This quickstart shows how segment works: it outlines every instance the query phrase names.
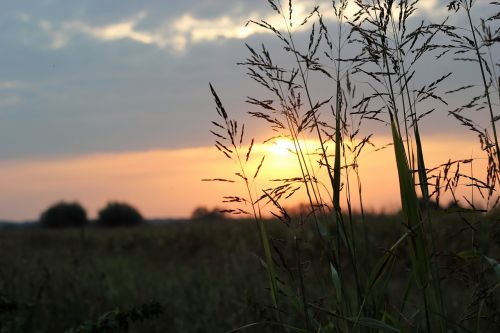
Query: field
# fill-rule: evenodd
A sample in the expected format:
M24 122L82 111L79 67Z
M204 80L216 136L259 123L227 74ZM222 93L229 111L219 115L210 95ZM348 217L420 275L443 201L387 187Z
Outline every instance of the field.
M152 225L132 228L38 229L0 229L0 332L63 332L72 328L76 331L87 332L81 326L87 321L97 322L99 317L114 318L110 311L125 312L155 300L161 307L160 315L131 323L129 332L226 332L244 325L273 319L265 271L261 261L261 247L255 225L250 221L231 220L218 222L188 221L164 225ZM482 253L500 254L500 227L493 217L483 217L478 233L471 239L469 232L457 233L461 229L468 230L457 215L441 217L437 229L443 287L446 292L447 308L451 317L463 326L468 326L475 316L467 319L477 306L469 302L483 287L474 283L476 274L483 274L485 283L494 278L494 271L485 260L467 255L459 256L450 254L471 249L472 240ZM311 225L288 228L277 222L269 222L269 229L274 246L279 253L293 253L289 250L279 249L292 233L301 236L301 263L309 302L320 307L327 304L333 297L329 272L323 269L321 246ZM368 238L362 260L368 262L383 255L384 251L396 241L401 233L399 220L401 216L368 216ZM399 303L408 277L409 260L404 251L398 251L389 286L378 296ZM499 293L490 296L484 306L483 315L488 316L488 326L484 330L493 332L500 328ZM285 255L274 259L286 261L291 274L297 269L296 258ZM248 332L273 331L271 326L256 326L243 331ZM304 318L290 314L289 323L300 325ZM319 318L326 315L319 312L312 312Z
M88 319L96 319L103 314L116 308L124 311L156 299L165 309L160 317L143 325L138 325L136 331L159 332L194 332L223 331L255 318L256 314L242 303L260 300L263 294L259 264L251 252L258 247L252 233L247 233L248 225L224 224L212 224L208 225L183 223L177 225L142 227L128 229L46 230L5 230L0 233L1 254L0 289L5 300L14 300L22 304L17 310L2 317L2 332L60 332L79 325Z

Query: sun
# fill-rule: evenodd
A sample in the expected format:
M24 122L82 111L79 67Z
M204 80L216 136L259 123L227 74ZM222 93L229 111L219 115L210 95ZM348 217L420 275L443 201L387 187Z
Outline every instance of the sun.
M274 155L280 156L283 157L292 155L295 150L295 148L294 144L291 140L283 138L280 138L273 142L273 144L269 147L269 151Z
M267 175L271 178L295 177L301 175L301 164L306 163L310 166L314 165L316 167L317 154L315 154L319 146L318 141L305 139L300 139L295 142L288 138L284 137L280 137L266 143L262 147L266 156ZM297 154L297 150L299 151L299 155ZM301 159L297 158L301 155ZM304 157L307 161L303 161Z
M274 179L291 177L295 177L300 172L296 154L295 153L295 148L294 143L292 140L285 138L277 138L263 145L266 157L266 176L270 179Z

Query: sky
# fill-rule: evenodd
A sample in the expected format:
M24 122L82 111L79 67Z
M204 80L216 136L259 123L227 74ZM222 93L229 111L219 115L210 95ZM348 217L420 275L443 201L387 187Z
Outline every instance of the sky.
M62 0L14 1L0 0L0 185L0 219L20 221L34 219L52 203L62 200L77 200L87 208L92 217L109 200L126 201L134 205L147 217L186 217L198 205L213 207L220 203L220 197L229 189L200 181L227 172L223 157L214 149L210 121L216 117L215 106L207 84L214 83L227 108L236 117L247 120L259 142L272 134L263 123L248 119L245 114L252 108L244 103L247 96L259 96L261 89L245 75L246 68L236 65L248 55L244 44L257 45L264 43L279 52L275 38L253 25L245 26L247 20L263 18L279 25L279 20L266 1L188 0L184 1ZM473 135L467 133L443 111L431 120L424 120L424 132L429 149L437 153L429 158L436 161L452 147L459 159L478 153L479 148ZM391 184L380 197L367 185L368 203L376 209L397 207L397 186L389 177L383 181ZM457 86L455 80L472 77L478 73L459 63L426 61L420 66L427 71L460 68L453 80L446 84L451 89ZM440 21L448 15L443 2L436 0L424 0L418 18ZM382 160L376 156L365 171L367 181L375 189L379 187L371 175L384 166L374 163ZM368 123L363 130L377 133L380 144L388 140L387 127ZM311 1L297 1L295 14L299 19L311 8ZM330 92L319 84L318 96L327 96ZM274 166L271 160L267 177L282 167ZM330 10L329 1L320 1L321 9ZM261 150L273 154L269 147L261 146ZM297 31L298 36L306 37L305 31ZM453 20L460 22L464 17L456 16ZM443 137L450 142L447 149ZM485 11L478 5L478 13Z

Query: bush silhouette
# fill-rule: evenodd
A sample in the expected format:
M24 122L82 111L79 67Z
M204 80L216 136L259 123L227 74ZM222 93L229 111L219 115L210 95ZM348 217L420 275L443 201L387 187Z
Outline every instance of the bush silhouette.
M143 220L142 216L135 208L128 204L124 203L114 202L109 202L107 206L100 210L98 216L98 221L97 221L100 226L110 227L125 226L133 226L141 224Z
M215 208L211 210L205 207L201 206L196 208L195 208L191 216L192 221L193 220L205 220L210 221L221 220L225 218L225 215L219 209Z
M60 202L53 205L41 214L40 221L41 225L47 227L78 227L83 226L88 223L86 211L79 203L75 202L70 203L64 202Z

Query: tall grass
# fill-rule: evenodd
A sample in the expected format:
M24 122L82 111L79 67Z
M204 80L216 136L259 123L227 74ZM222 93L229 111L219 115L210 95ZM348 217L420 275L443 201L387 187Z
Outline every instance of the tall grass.
M439 23L414 23L419 1L372 1L362 0L333 2L332 8L313 7L305 17L297 18L293 1L268 0L271 8L282 20L280 28L262 20L248 21L275 35L283 50L279 55L280 64L274 61L270 51L264 44L258 49L247 44L250 56L240 64L247 67L248 75L266 90L266 98L249 97L247 102L259 108L249 114L267 122L278 137L286 137L292 141L300 172L296 178L283 179L273 188L258 189L255 179L263 163L263 157L254 177L248 177L245 165L252 152L253 138L250 145L243 147L243 128L238 132L237 122L229 119L215 90L211 87L221 122L214 122L217 148L228 158L235 160L239 170L235 174L246 188L247 198L231 197L241 207L227 211L236 214L248 213L253 216L261 238L264 257L263 263L268 273L273 308L276 312L276 325L284 331L319 332L424 331L429 332L480 331L481 323L493 328L495 318L484 317L483 307L487 298L492 296L498 285L479 277L474 282L484 293L475 296L467 306L476 308L474 325L468 318L448 311L451 300L446 298L445 280L450 277L443 273L443 257L435 240L434 224L438 223L431 205L447 191L456 199L457 188L465 184L484 197L488 208L494 208L500 156L495 125L497 118L491 92L496 83L492 66L485 59L482 48L488 48L492 60L493 45L499 41L498 29L492 33L487 25L498 19L497 14L481 22L482 35L472 21L472 1L453 1L448 8L465 10L472 39L445 20ZM401 236L375 261L368 252L369 235L364 221L362 188L358 160L366 148L372 146L371 134L361 135L361 129L366 121L379 121L389 128L398 176L402 211L400 224ZM471 163L471 159L451 161L432 168L427 167L421 135L422 119L429 117L438 109L443 109L470 129L479 134L480 142L489 162L485 180L462 172L459 166ZM318 301L309 298L300 249L301 228L285 210L286 200L301 188L305 193L309 206L307 219L316 225L317 239L322 245L322 253L310 260L322 260L331 277L331 289ZM469 103L454 110L448 110L447 96L470 89L475 84L466 84L457 89L445 91L444 85L454 73L422 73L422 63L435 60L447 62L466 52L473 52L479 65L484 92ZM296 262L293 270L277 242L267 231L261 215L261 204L271 205L275 216L291 229L288 250L295 254ZM461 113L478 106L485 99L490 118L490 128L482 128ZM472 199L464 198L471 208L458 212L472 236L482 216ZM403 295L390 294L395 270L407 277ZM408 275L398 269L398 256L409 256ZM352 202L357 199L361 208L361 228L353 215ZM314 80L331 89L331 96L323 97ZM304 139L313 137L319 143L313 151L304 144ZM473 259L485 256L473 243ZM492 263L483 259L483 278ZM301 326L293 320L292 312L303 318ZM421 111L430 102L434 103L431 110ZM217 177L217 181L234 181Z

